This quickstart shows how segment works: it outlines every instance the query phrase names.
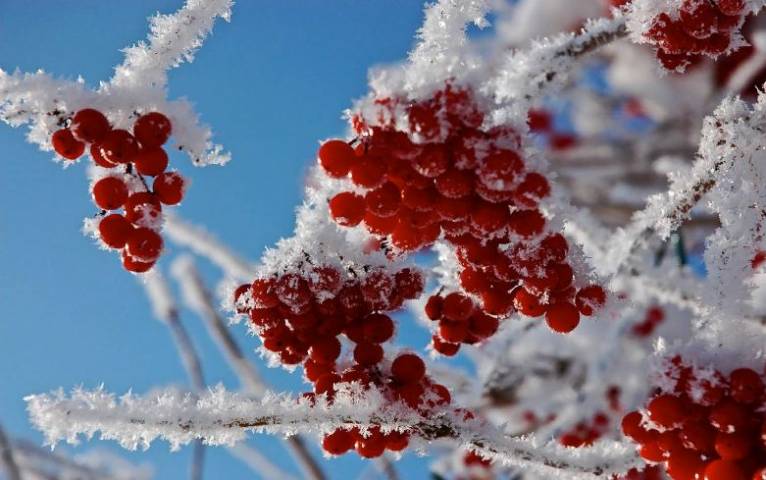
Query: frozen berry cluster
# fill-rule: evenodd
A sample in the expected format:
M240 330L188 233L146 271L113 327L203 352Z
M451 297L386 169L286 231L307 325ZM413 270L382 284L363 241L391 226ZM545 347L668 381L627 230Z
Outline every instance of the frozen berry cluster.
M674 357L668 365L667 377L673 387L672 391L657 392L647 404L645 412L633 411L623 417L622 432L640 445L639 453L646 462L663 466L672 480L761 480L766 479L766 416L762 408L764 397L764 382L761 374L749 368L741 368L731 371L727 376L720 372L696 370L682 361L681 357Z
M701 55L716 57L728 52L734 47L733 40L742 26L746 12L744 0L684 0L679 9L673 12L660 14L652 20L652 25L645 35L657 48L657 58L667 70L682 70L692 63Z
M332 139L322 144L318 152L318 162L329 177L351 180L355 189L339 193L329 200L330 213L335 222L344 227L362 226L399 252L413 252L443 238L455 247L461 268L460 281L464 291L474 296L476 305L486 315L503 318L517 309L529 316L544 316L555 331L568 332L577 326L581 315L590 315L605 302L605 291L597 286L575 289L572 269L567 261L569 246L562 234L549 232L546 219L538 207L539 201L550 194L550 185L543 175L529 169L525 162L518 133L509 127L482 129L484 114L471 90L448 84L429 99L415 102L392 98L374 100L373 105L353 116L352 124L359 137L352 143ZM454 344L475 339L478 335L459 335L466 328L456 327L452 335L441 340Z
M106 169L106 173L94 182L91 189L93 201L102 211L97 233L105 246L121 251L123 265L126 270L138 273L148 271L155 264L163 249L163 240L160 234L162 205L176 205L183 199L186 182L180 174L174 171L166 171L168 164L168 156L162 146L170 136L172 129L171 121L163 113L151 112L140 116L133 125L133 133L120 129L114 129L106 117L98 110L87 108L74 113L68 126L53 133L51 141L55 151L66 160L74 161L81 157L88 145L91 157L95 164ZM144 176L155 177L150 190Z

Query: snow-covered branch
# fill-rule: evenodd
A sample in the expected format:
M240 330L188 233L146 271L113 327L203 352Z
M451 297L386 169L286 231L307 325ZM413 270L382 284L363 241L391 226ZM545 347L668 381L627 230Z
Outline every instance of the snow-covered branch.
M167 82L167 71L185 62L192 62L195 52L202 44L205 37L211 33L215 20L219 17L229 22L231 15L232 0L187 0L186 4L175 13L167 15L158 14L151 18L148 43L140 42L125 49L125 61L115 69L115 74L111 81L112 86L119 88L145 88L149 87L161 89L165 87Z
M53 443L62 440L76 443L79 435L91 436L99 432L101 438L115 440L126 448L148 447L154 440L162 439L168 441L174 449L199 438L209 445L231 445L244 439L247 431L292 435L298 432L311 433L325 433L340 427L367 429L378 425L382 431L407 431L421 440L452 439L470 445L482 454L504 464L519 465L553 474L566 472L567 478L589 478L623 472L638 462L631 447L606 441L591 449L573 451L552 443L540 443L533 438L510 438L484 422L464 419L457 412L448 410L425 417L408 408L388 403L374 390L364 392L358 388L340 389L331 404L321 397L315 401L304 398L268 395L259 401L226 391L219 387L197 398L174 391L159 392L143 397L128 393L118 399L103 390L74 390L69 398L61 391L50 394L33 395L26 398L31 419L35 426L45 433L48 442Z

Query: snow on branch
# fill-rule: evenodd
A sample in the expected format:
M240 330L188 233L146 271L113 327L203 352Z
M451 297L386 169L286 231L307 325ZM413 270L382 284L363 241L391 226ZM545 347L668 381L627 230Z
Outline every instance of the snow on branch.
M205 37L211 33L215 19L219 17L229 22L233 3L229 0L187 0L186 4L175 13L166 15L158 14L151 18L148 43L140 42L125 49L125 61L116 70L111 82L113 86L121 88L165 88L167 81L167 70L174 68L185 62L192 62L197 49L201 46Z
M0 69L0 119L14 128L29 124L28 140L47 152L53 150L50 141L53 131L66 126L74 113L83 108L94 108L106 115L114 128L129 129L139 115L151 111L160 111L171 120L173 127L172 137L176 148L186 153L196 166L223 165L231 159L220 145L213 144L211 129L201 124L190 102L184 99L168 100L165 88L165 69L179 64L182 60L191 61L193 52L201 43L201 39L210 29L216 16L229 17L230 0L205 1L201 0L190 0L177 14L155 17L152 26L152 35L149 47L139 45L128 49L126 63L119 67L113 83L101 83L97 89L89 89L81 77L74 81L55 78L41 70L33 73L7 72Z
M624 17L617 15L613 18L593 20L588 22L579 33L563 33L551 39L545 39L534 42L531 48L513 53L495 67L496 72L483 87L493 93L498 106L493 115L493 120L496 125L514 123L526 129L527 113L533 102L541 100L547 94L564 86L570 74L577 65L581 57L599 48L627 35Z
M364 391L356 385L339 390L332 403L321 397L315 400L270 394L258 401L217 387L196 398L175 390L161 391L143 397L128 393L118 399L101 388L94 390L75 389L69 397L62 391L26 397L32 423L44 433L49 444L64 440L75 444L81 434L89 438L99 432L101 439L114 440L127 449L146 448L157 439L167 440L173 449L199 438L209 445L230 445L243 440L248 431L290 435L300 432L317 434L325 433L340 427L360 428L364 434L370 427L379 426L383 432L405 431L422 440L451 439L472 447L485 456L503 464L523 466L567 478L589 478L623 472L639 463L633 449L626 445L605 441L592 448L574 451L553 443L540 443L534 437L511 438L483 421L462 419L458 411L448 410L425 417L410 408L387 402L376 390Z

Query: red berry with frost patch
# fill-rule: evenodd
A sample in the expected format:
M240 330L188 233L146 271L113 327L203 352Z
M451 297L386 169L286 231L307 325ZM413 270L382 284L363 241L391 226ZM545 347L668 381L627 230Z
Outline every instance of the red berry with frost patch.
M590 316L604 305L606 301L606 294L602 287L595 285L590 285L579 290L576 296L576 305L581 314L586 316Z
M139 117L134 124L133 131L135 137L142 146L146 148L154 147L158 147L164 144L168 139L172 131L172 125L170 121L164 114L157 112L150 112Z
M399 188L391 182L387 182L379 187L370 191L365 195L365 199L367 210L377 216L382 217L390 217L398 212L401 201L401 194Z
M141 262L152 262L157 260L163 248L163 241L161 236L156 232L148 228L141 227L132 231L128 238L126 246L126 251L131 258Z
M125 202L124 206L126 218L133 224L145 227L154 225L160 217L162 211L160 202L156 195L148 192L138 192L130 195Z
M123 250L122 255L122 263L124 268L128 271L135 273L143 273L148 271L153 267L155 263L154 261L148 262L144 262L136 259L130 256L127 251Z
M170 205L176 205L182 201L186 188L186 180L177 171L160 173L155 179L153 183L153 190L157 197L163 204Z

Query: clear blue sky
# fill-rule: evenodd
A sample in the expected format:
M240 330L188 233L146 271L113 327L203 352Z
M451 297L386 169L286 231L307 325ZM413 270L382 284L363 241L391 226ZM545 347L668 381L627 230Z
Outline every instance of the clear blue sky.
M193 184L179 213L208 227L237 250L256 260L265 247L292 232L293 210L301 199L303 175L319 140L343 132L341 112L366 91L366 71L371 65L403 59L422 20L421 4L416 1L330 0L240 0L235 7L232 24L220 23L193 63L171 72L170 97L185 96L193 100L204 121L214 126L216 138L233 153L233 161L224 168L191 169L185 158L173 157L173 163L192 176ZM50 155L25 142L25 132L0 125L0 302L0 419L12 434L42 443L42 436L28 426L22 396L80 384L93 387L104 381L108 389L121 393L132 387L137 392L169 384L187 383L166 328L151 317L143 292L135 279L119 267L117 256L101 251L80 233L81 220L93 211L82 166L64 170L52 162ZM0 1L0 68L33 71L39 68L71 79L81 74L90 86L111 76L113 66L122 61L119 49L146 36L146 17L157 11L172 12L182 0L158 0L53 2L48 0ZM111 443L89 442L86 447L106 447L135 462L152 462L160 479L178 479L187 477L188 449L171 455L166 444L157 443L146 453L129 453ZM237 382L194 316L186 312L183 318L201 351L208 381L236 388ZM210 448L205 478L248 479L254 475L221 449ZM335 479L355 478L365 465L352 455L326 463ZM284 466L292 463L275 440L260 436L250 442ZM427 462L410 454L398 465L408 479L427 478ZM302 389L297 375L261 368L278 389ZM414 346L423 347L426 335L410 324L403 336ZM257 342L237 329L238 337L250 352ZM209 279L215 279L215 271L205 264ZM64 445L63 451L79 451Z

